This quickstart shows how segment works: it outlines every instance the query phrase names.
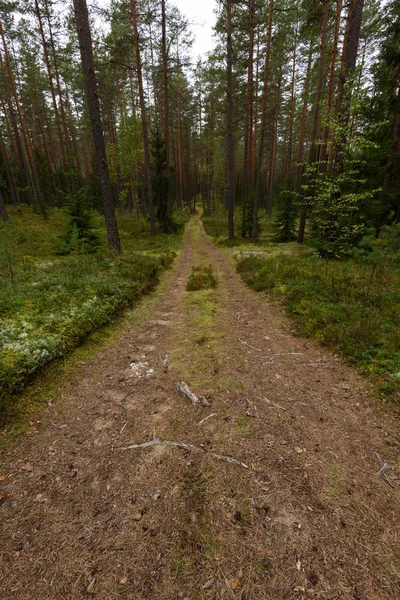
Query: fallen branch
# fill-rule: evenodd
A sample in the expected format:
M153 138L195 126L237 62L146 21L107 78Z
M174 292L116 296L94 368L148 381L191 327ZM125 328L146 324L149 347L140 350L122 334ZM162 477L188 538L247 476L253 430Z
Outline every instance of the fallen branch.
M209 404L205 398L196 396L190 389L184 381L175 382L175 386L178 392L189 400L193 406L208 406Z
M389 474L389 471L393 471L393 466L388 463L387 461L383 460L377 452L375 452L376 457L377 457L380 464L380 471L376 474L390 485L390 487L394 488L391 478Z
M238 340L241 344L245 345L250 348L256 351L261 352L262 352L262 349L258 348L255 347L249 344L245 341L240 338L238 338Z
M284 411L288 411L286 410L288 409L274 402L267 398L261 398L264 402L277 408Z
M276 353L272 355L274 356L293 355L304 355L304 353L300 352L284 352L280 353Z
M154 446L161 445L165 446L182 448L189 451L197 451L206 452L206 450L200 447L190 444L179 442L167 440L163 440L155 437L151 440L140 444L133 444L126 447L120 448L120 450L125 451L133 449L142 449ZM249 469L248 465L232 457L212 452L209 452L211 456L219 460L240 466L245 469Z
M200 420L198 424L200 426L206 421L210 418L215 417L216 415L216 413L212 413Z

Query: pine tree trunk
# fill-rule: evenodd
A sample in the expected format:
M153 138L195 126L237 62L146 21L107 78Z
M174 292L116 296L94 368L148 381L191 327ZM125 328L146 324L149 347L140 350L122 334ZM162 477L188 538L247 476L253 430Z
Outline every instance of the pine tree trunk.
M273 134L271 156L268 185L267 202L267 213L269 216L272 214L274 199L275 172L276 166L277 145L278 123L279 111L281 96L282 67L281 67L276 93L276 99L273 114Z
M154 114L156 121L158 122L160 111L159 104L156 87L156 70L154 58L153 32L151 19L149 19L149 40L151 63L151 72L153 92ZM150 13L150 0L148 3L148 9Z
M2 39L9 79L21 128L22 135L24 140L25 147L28 163L30 166L37 201L44 219L48 219L46 208L42 194L39 177L34 159L31 151L29 139L26 131L25 124L23 119L19 100L9 54L2 24L0 21L0 35Z
M35 212L36 208L36 202L34 193L31 182L29 166L26 157L22 144L16 117L7 80L3 61L0 52L0 64L5 85L5 93L6 97L4 101L0 88L0 95L4 113L5 113L5 104L7 104L13 135L9 131L10 139L15 143L20 162L22 177L28 196L28 204L30 204Z
M248 184L251 180L252 158L252 151L253 117L253 97L254 93L253 84L254 47L255 12L255 0L250 0L249 13L249 47L248 60L247 83L246 97L245 114L245 126L244 149L243 186L243 194L246 198L248 191Z
M58 64L53 35L51 23L49 10L47 10L47 21L50 39L50 43L52 54L55 75L56 81L57 92L64 132L64 143L67 154L67 160L69 157L68 155L69 151L69 135L66 117L66 111L64 106L63 95L61 89L60 79L59 75ZM76 157L78 171L80 172L78 162L79 159L77 154L75 154L75 159ZM45 4L47 9L47 0L46 0ZM72 128L72 136L74 134Z
M38 114L37 108L34 101L32 107L32 112L35 124L35 128L37 133L36 137L40 139L42 143L42 147L47 160L49 170L53 188L54 196L57 192L57 187L52 166L53 166L54 162L49 150L48 144L43 130L42 121ZM52 144L51 135L49 132L50 145Z
M179 207L182 207L184 200L184 170L183 161L182 138L182 128L181 105L181 99L179 87L179 83L178 81L177 98L177 158L179 190Z
M137 23L136 4L136 0L131 0L131 8L134 38L135 44L136 66L139 90L140 114L142 122L142 127L144 151L144 162L146 178L147 196L147 200L149 205L150 223L150 231L151 235L155 235L156 231L156 219L154 211L153 191L153 187L151 179L150 151L149 148L149 136L147 127L146 108L144 100L144 95L142 71L142 63L140 55L139 36Z
M5 204L4 200L3 191L0 186L0 219L4 222L9 222L9 218Z
M329 126L328 124L332 108L334 84L338 42L342 8L342 0L337 0L336 13L336 17L333 42L332 47L327 94L325 114L325 120L326 122L323 129L321 146L320 147L320 153L319 168L323 173L326 169L326 161L327 143L329 132Z
M51 95L52 99L59 142L62 159L63 164L66 165L66 158L63 138L61 128L60 117L59 115L52 75L47 46L44 34L42 19L39 6L38 0L35 0L35 6L36 14L38 19L44 56L47 69Z
M300 196L303 167L304 146L306 129L308 106L310 83L313 49L313 41L311 38L309 48L307 69L304 87L303 103L302 112L297 150L297 158L296 160L297 164L295 182L294 190L298 198Z
M168 183L167 188L167 216L172 217L172 205L169 181L170 177L170 159L169 136L169 105L168 64L167 53L166 30L166 0L161 0L162 12L162 58L163 68L164 112L164 139L165 147L166 169L166 175Z
M79 186L81 186L83 182L83 176L84 174L82 168L80 155L77 140L75 127L73 121L72 113L70 103L67 97L66 109L62 109L64 113L67 113L68 117L69 124L71 132L72 144L73 149L75 158L75 161L78 173L78 178ZM65 118L67 116L64 114Z
M314 103L313 121L310 142L308 161L309 168L315 162L317 154L317 147L316 143L318 131L320 107L324 75L325 53L326 49L327 31L329 12L330 0L323 0L323 13L321 31L320 54L319 56L316 89ZM303 243L304 239L307 210L306 200L303 193L303 202L297 241L299 243ZM310 178L307 174L307 180L310 184Z
M347 142L347 130L350 114L350 107L352 92L352 87L356 65L363 12L364 0L351 0L349 7L346 37L344 42L343 67L339 79L339 89L337 118L343 133L340 138L336 140L334 156L334 174L337 175L343 170L344 164L344 153Z
M293 134L294 124L295 102L295 78L296 72L297 50L297 31L296 34L293 47L292 69L291 84L290 107L289 124L288 139L288 143L286 159L284 162L284 167L282 175L282 181L284 182L288 174L290 177L292 173L293 153Z
M100 179L102 194L102 200L105 218L108 240L109 249L119 252L121 251L118 229L113 202L113 195L109 173L103 132L95 71L92 43L87 5L85 0L74 0L75 17L78 35L87 103L88 107L98 172Z
M255 195L254 198L253 221L252 230L252 240L255 244L258 239L258 210L261 192L262 167L264 150L266 126L266 114L268 91L268 84L271 48L272 30L274 0L270 0L269 5L269 11L267 31L266 52L265 58L264 75L261 116L260 137L256 169Z
M254 76L253 72L254 68L254 41L255 19L255 0L250 0L249 13L249 43L248 64L247 87L246 93L245 116L244 149L243 172L242 209L242 238L248 234L246 215L250 201L249 194L249 183L252 182L253 159L253 107L254 87L253 82Z
M395 159L399 149L400 137L400 93L397 100L398 104L397 111L397 117L394 126L392 136L392 140L388 156L385 172L383 177L382 188L380 195L381 201L384 201L391 188L395 165ZM400 203L395 216L395 222L400 222Z
M7 178L9 189L10 189L11 199L13 206L18 206L18 197L13 177L11 171L6 149L3 138L0 130L0 146L3 163L6 171Z
M258 124L258 98L259 76L259 57L260 35L258 29L257 36L257 51L256 58L257 56L256 65L255 95L254 121L253 145L251 159L252 173L254 179L254 166L256 161L257 151L257 146ZM252 181L253 184L253 178Z
M233 125L233 87L232 76L233 60L232 37L232 0L227 0L226 4L227 10L227 167L227 198L228 220L228 239L234 239L234 150Z

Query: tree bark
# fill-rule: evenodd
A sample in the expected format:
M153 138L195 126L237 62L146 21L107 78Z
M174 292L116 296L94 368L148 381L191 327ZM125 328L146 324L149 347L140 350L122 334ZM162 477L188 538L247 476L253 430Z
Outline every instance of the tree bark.
M332 47L328 86L325 113L325 123L323 129L321 146L320 147L320 154L319 165L320 171L324 172L326 169L326 159L327 143L329 132L329 120L331 113L332 107L335 76L335 71L337 55L337 49L339 36L342 7L342 0L337 0L336 13L336 17L333 43Z
M4 222L9 222L9 218L5 204L4 200L3 191L1 187L0 188L0 219Z
M252 177L252 155L253 133L253 102L254 88L253 84L254 46L255 12L255 0L250 0L249 13L249 43L248 64L247 87L246 94L245 117L244 159L243 174L243 190L244 198L248 192L248 184Z
M318 131L322 89L324 77L324 69L328 21L330 0L324 0L323 5L323 13L321 29L320 54L318 64L318 68L314 106L312 130L310 140L310 146L308 160L308 166L310 167L315 162L317 154L317 147L316 143ZM304 239L307 210L307 203L303 194L303 202L297 241L299 243L303 243ZM309 183L310 181L310 176L306 176Z
M4 100L0 89L0 96L4 112L5 112L5 104L7 104L13 133L12 137L9 131L10 139L15 143L20 162L23 182L26 188L27 194L28 202L35 211L36 203L35 196L32 187L29 167L21 140L20 134L10 92L6 77L6 74L3 61L0 52L0 64L5 84L5 100Z
M344 153L347 143L347 130L350 114L350 107L352 92L352 85L356 66L363 11L364 0L351 0L349 7L347 33L344 43L343 68L339 77L339 85L338 106L337 119L343 134L336 141L334 156L334 174L337 175L343 170L344 164Z
M170 176L170 160L169 137L169 106L168 64L166 38L166 0L161 0L162 12L162 52L163 74L164 105L164 138L165 148L166 170L166 176L168 181L167 192L167 216L172 217L172 206L169 182Z
M296 73L297 51L297 30L296 32L293 44L292 69L291 82L290 107L288 139L286 158L283 162L282 177L282 182L284 182L288 174L292 176L293 156L293 134L294 124L295 102L295 81Z
M398 101L397 115L392 134L392 140L388 156L385 172L383 177L382 188L380 195L380 199L383 201L390 190L395 169L395 159L398 152L400 140L400 93L397 101ZM400 217L400 203L395 216L395 221L399 223Z
M227 10L227 197L228 219L228 239L234 239L234 150L233 125L233 86L232 77L233 59L232 36L232 0L227 0L226 4Z
M134 38L135 44L136 66L139 90L140 114L142 124L142 128L144 152L144 162L146 178L147 196L147 200L149 205L150 225L150 231L151 235L155 235L156 231L156 219L154 211L153 186L151 179L150 151L149 148L149 135L147 126L146 109L144 98L143 80L142 71L142 62L140 54L139 35L137 23L136 0L131 0L131 8Z
M66 166L66 157L59 113L57 104L56 97L50 63L49 56L46 43L41 15L38 0L35 0L35 6L36 14L38 19L41 38L45 62L47 70L52 100L55 116L57 130L60 147L61 154L64 167Z
M282 67L281 67L276 93L276 99L273 114L273 134L271 156L268 185L267 204L267 213L269 216L272 214L274 199L275 170L276 168L277 141L278 131L278 122L281 93Z
M253 114L254 82L254 41L255 19L255 0L250 0L249 11L249 43L248 64L247 87L246 93L245 116L244 149L243 174L242 205L242 237L246 236L248 232L247 230L246 215L250 200L249 196L250 194L249 185L252 181L253 171Z
M18 96L10 58L6 41L2 24L0 21L0 37L1 35L4 50L6 63L13 97L14 97L16 109L18 115L22 133L24 139L25 147L28 163L30 165L36 196L42 215L44 219L48 219L46 208L42 194L39 177L34 159L31 152L30 143L27 134L24 121L22 115L20 104Z
M102 125L100 107L98 95L91 35L89 22L89 18L86 0L73 0L75 13L75 17L78 35L87 103L89 112L92 134L95 151L97 167L101 185L103 206L108 239L109 249L119 252L121 251L118 229L113 202L113 195L109 173Z
M68 159L69 147L69 135L66 117L66 113L64 105L63 96L61 89L60 78L59 74L57 57L55 47L53 34L52 29L50 16L50 12L48 7L47 0L45 0L46 7L47 11L47 21L50 39L50 43L52 54L57 91L62 120L63 124L64 134L64 142ZM78 171L80 174L79 158L77 154L75 153L76 162ZM73 128L72 131L72 135L74 135Z
M10 191L11 199L13 206L18 206L18 197L13 177L11 171L6 149L2 135L0 131L0 147L3 161L6 172L7 178L8 183Z
M269 5L269 11L267 31L266 51L264 71L264 78L262 102L261 116L260 137L256 169L256 176L254 202L253 215L252 236L252 240L255 244L258 239L258 210L261 193L261 188L262 166L264 150L266 126L266 114L268 90L268 84L271 48L272 30L274 0L270 0Z

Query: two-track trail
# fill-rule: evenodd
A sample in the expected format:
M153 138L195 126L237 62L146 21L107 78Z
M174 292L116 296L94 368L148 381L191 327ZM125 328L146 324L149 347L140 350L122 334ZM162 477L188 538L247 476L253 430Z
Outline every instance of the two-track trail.
M69 382L65 397L46 409L48 424L34 436L4 449L0 471L0 598L33 600L94 598L107 600L234 599L249 600L314 599L395 600L400 598L400 487L395 475L399 465L399 426L394 417L379 410L368 397L366 384L340 359L306 341L293 336L282 313L244 286L227 257L208 240L198 216L189 222L181 255L154 297L146 318L127 328L120 340L87 364L83 375ZM211 264L219 284L213 289L187 293L186 284L192 265ZM206 397L208 405L196 407L176 392L175 382L184 380L195 393ZM150 441L154 437L194 445L197 449L158 445L124 451L120 448ZM249 468L219 460L215 455L227 455L247 464Z

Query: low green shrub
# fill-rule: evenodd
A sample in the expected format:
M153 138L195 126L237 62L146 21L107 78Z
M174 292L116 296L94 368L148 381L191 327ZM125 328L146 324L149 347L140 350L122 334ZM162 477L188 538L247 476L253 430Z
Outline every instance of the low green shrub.
M120 256L111 255L105 250L94 253L71 252L66 256L59 256L60 240L68 230L69 222L62 211L52 210L48 223L26 211L21 215L11 209L12 223L0 227L0 415L0 424L12 410L14 395L22 389L36 371L54 359L64 356L67 352L81 343L88 334L111 321L118 311L135 302L139 297L153 288L158 281L161 270L170 266L181 243L181 235L158 235L151 239L147 223L139 223L129 215L119 215L120 234L124 252ZM93 224L104 249L106 245L103 217L93 213Z
M216 288L217 284L217 281L213 273L211 265L199 265L201 266L192 267L192 271L189 277L186 288L187 291L196 291Z
M271 296L283 301L293 318L297 333L302 336L310 337L333 349L338 350L365 373L375 375L379 380L382 390L396 402L400 404L400 379L397 375L400 371L400 329L399 325L400 303L400 274L398 264L381 264L379 270L366 263L358 263L353 260L336 261L323 259L316 254L303 252L299 254L274 253L265 257L249 256L239 259L237 269L244 281L256 291L265 291Z

